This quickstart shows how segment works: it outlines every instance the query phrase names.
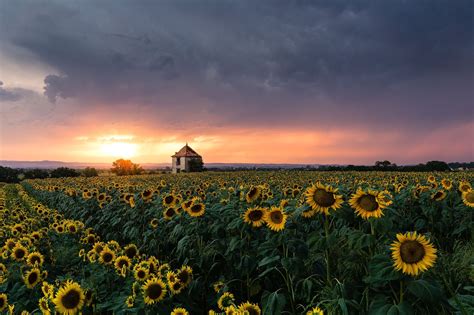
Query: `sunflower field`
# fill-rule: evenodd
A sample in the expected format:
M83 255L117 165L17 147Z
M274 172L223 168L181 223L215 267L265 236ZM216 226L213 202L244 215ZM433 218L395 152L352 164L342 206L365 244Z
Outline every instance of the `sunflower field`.
M0 314L275 314L474 314L474 197L473 172L432 173L277 171L238 172L186 174L28 180L16 185L0 184Z

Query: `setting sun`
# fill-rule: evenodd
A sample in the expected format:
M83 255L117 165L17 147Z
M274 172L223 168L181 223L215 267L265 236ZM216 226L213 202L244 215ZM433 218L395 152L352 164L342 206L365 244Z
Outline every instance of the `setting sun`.
M100 151L103 156L117 157L124 158L130 158L135 156L137 152L137 146L136 144L120 142L115 142L117 143L110 143L102 144L100 148Z

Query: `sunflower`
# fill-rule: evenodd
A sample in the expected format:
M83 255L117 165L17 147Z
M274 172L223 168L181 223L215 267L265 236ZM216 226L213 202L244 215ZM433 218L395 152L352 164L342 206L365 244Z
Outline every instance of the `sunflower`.
M42 254L38 252L33 252L29 254L26 259L28 265L33 266L37 265L41 267L44 261L44 258Z
M158 227L159 221L157 218L153 218L150 222L150 226L154 229L156 229Z
M129 257L125 255L116 257L114 265L116 269L118 272L122 272L123 268L127 269L130 267L131 263L131 261Z
M134 296L128 296L125 303L128 308L132 308L134 305L135 300Z
M221 281L218 281L213 284L213 288L216 293L219 293L223 288L225 284Z
M459 191L464 192L466 192L472 189L472 187L470 183L466 181L461 181L459 184L459 188L458 186Z
M184 308L174 308L172 312L171 311L171 315L189 315L189 312Z
M470 207L474 207L474 190L471 189L462 193L462 199L464 204Z
M169 284L170 283L174 282L178 281L178 280L176 272L172 271L168 271L166 274L166 278Z
M179 294L184 289L184 285L181 282L177 281L175 282L169 282L168 285L172 294L175 295Z
M163 196L162 202L163 206L167 207L171 207L175 205L176 199L174 195L173 194L169 194L164 197Z
M139 252L136 245L134 244L130 244L126 246L125 245L124 251L125 255L129 258L132 259L139 254Z
M99 237L94 234L89 234L80 241L85 244L89 244L93 245L97 240L98 242Z
M277 207L271 207L271 209L266 212L264 219L270 229L274 231L280 231L284 229L287 218L287 215L281 208Z
M99 261L103 264L107 264L105 265L112 264L115 259L115 253L108 247L106 245L100 253L100 256Z
M229 292L225 292L218 300L218 305L219 309L224 310L234 304L235 299L233 294Z
M90 306L92 304L94 295L93 296L93 291L91 289L87 289L87 291L86 289L84 293L85 295L85 304L86 306Z
M52 299L54 295L54 285L47 283L49 282L43 281L41 289L43 293L44 296L49 299Z
M246 201L249 203L251 203L257 200L261 195L261 190L259 186L252 186L245 196Z
M233 305L230 306L225 309L225 315L242 315L246 313L244 312L242 312Z
M181 204L181 206L185 211L189 211L189 210L193 203L193 200L189 200L184 202Z
M173 207L169 207L163 211L163 216L165 220L171 220L176 213L175 209Z
M192 272L193 272L191 267L186 265L183 265L177 272L177 277L180 282L185 286L189 285L191 283L192 279Z
M18 261L22 261L28 255L28 251L24 246L19 243L16 243L16 244L12 250L11 256L14 260Z
M451 190L453 186L452 181L448 179L443 179L441 182L442 185L444 189L449 190Z
M431 199L437 201L441 201L446 198L446 192L443 190L439 190L437 191L431 195Z
M150 271L146 268L140 267L136 268L135 267L134 276L137 281L143 281L148 278L149 272Z
M410 275L415 275L415 276L433 266L436 259L436 250L432 244L422 235L418 235L417 232L408 232L404 234L400 233L396 235L398 241L394 241L391 245L393 264L396 270L402 270L403 273Z
M152 279L147 280L145 284L142 287L144 300L146 304L153 304L162 300L167 292L165 283L161 280L156 278L152 278Z
M56 310L62 314L67 315L71 315L75 314L84 306L85 296L83 291L79 284L70 280L68 280L58 291L52 301L55 305Z
M45 297L39 298L38 305L43 315L51 314L51 311L48 303L48 299Z
M238 310L244 313L247 312L246 314L253 315L259 315L261 314L261 310L259 306L257 304L253 304L249 302L245 302L240 305Z
M199 217L205 214L205 205L202 203L194 203L190 208L188 212L189 215L193 217Z
M324 185L319 182L307 189L305 193L306 201L315 211L329 215L329 210L331 209L335 210L341 207L343 202L342 195L336 194L338 190L328 185Z
M370 217L380 218L383 214L382 210L385 208L384 203L380 200L379 196L379 192L369 189L366 193L363 189L358 188L356 193L352 195L349 203L353 209L355 209L356 214L364 219L368 219Z
M265 214L267 211L267 209L260 207L253 207L255 208L250 208L244 213L243 217L245 222L253 226L254 227L258 227L262 226L265 222Z
M1 312L7 308L8 304L8 299L6 294L4 293L0 293L0 312Z
M96 254L100 254L101 252L104 248L105 244L102 242L96 242L93 247L93 252L94 250Z
M170 270L171 269L169 264L167 263L163 263L165 264L161 264L158 269L158 275L162 277L166 275Z
M24 282L27 287L27 288L32 289L37 284L41 281L41 271L37 268L32 268L32 269L26 272L23 277Z
M315 307L313 308L306 313L306 315L324 315L324 314L323 310L318 307Z
M154 191L150 189L147 189L145 190L141 193L142 200L143 198L145 201L149 201L153 196Z
M382 203L386 206L388 206L392 204L393 202L393 197L391 193L387 190L384 190L380 192L378 196Z

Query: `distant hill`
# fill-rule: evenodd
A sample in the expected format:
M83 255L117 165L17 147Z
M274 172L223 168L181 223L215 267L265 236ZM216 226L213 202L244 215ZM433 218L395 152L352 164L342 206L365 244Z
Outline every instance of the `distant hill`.
M14 168L30 169L34 168L45 169L54 169L60 167L66 167L76 169L83 169L87 167L93 167L99 169L107 169L112 167L112 163L99 163L77 162L73 162L51 161L47 160L41 161L16 161L0 160L0 166L4 166ZM152 169L169 167L172 165L169 163L145 163L140 165L145 169Z

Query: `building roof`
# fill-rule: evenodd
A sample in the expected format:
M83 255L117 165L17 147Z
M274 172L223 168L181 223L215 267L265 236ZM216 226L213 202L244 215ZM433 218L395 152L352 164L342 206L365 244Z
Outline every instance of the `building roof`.
M172 157L201 157L199 154L186 144L186 145L173 155Z

